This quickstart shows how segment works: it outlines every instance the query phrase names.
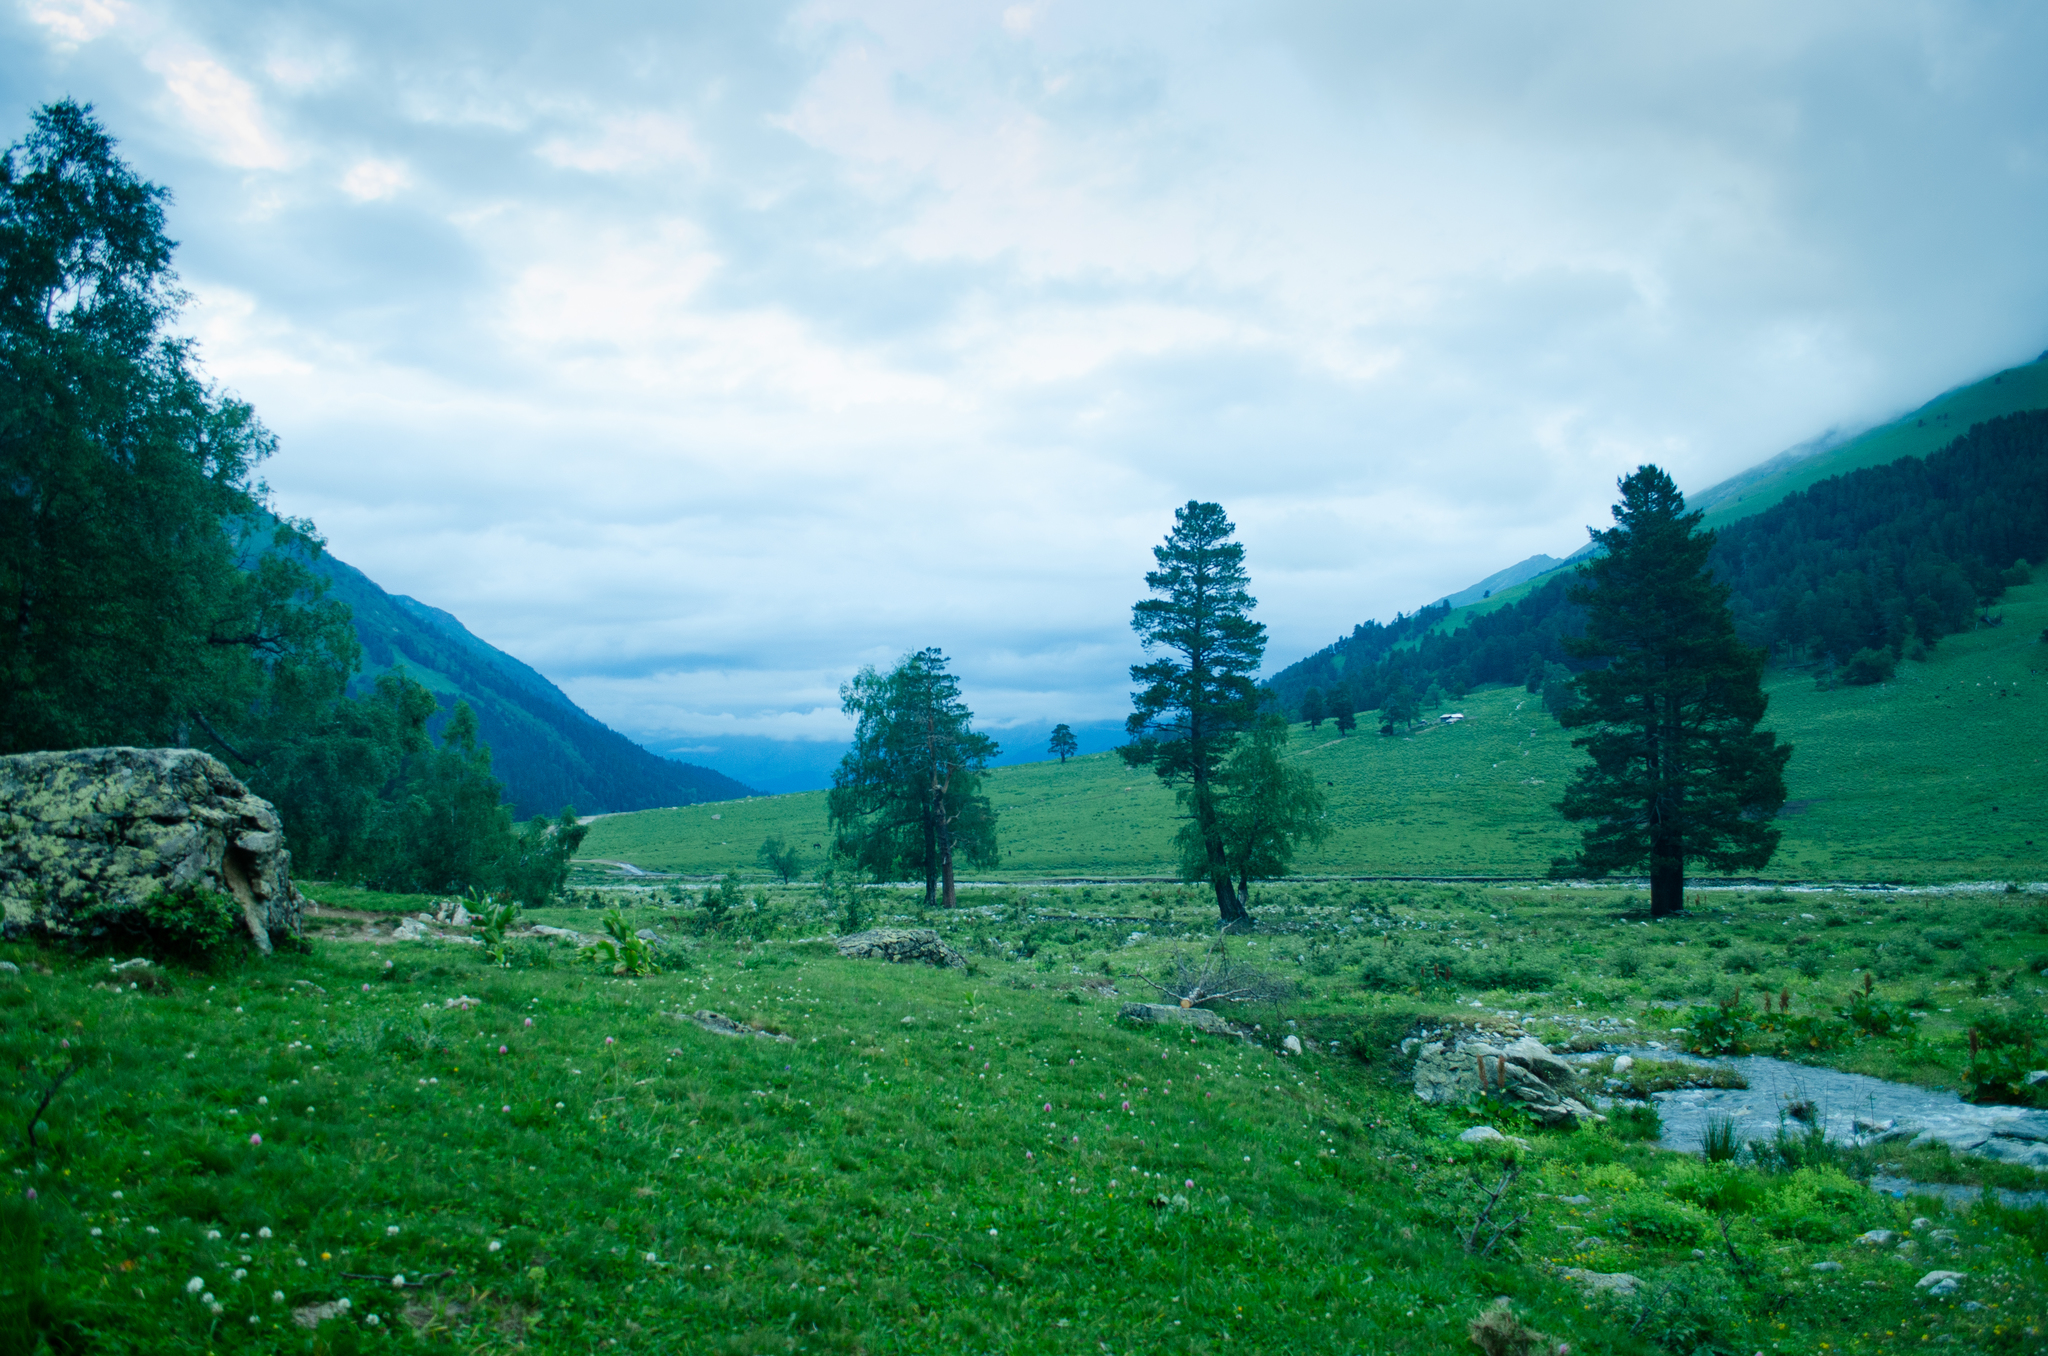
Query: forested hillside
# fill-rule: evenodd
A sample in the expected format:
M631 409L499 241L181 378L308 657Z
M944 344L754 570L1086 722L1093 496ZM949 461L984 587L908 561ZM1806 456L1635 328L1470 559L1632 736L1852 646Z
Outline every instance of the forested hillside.
M1769 648L1775 663L1809 665L1849 683L1880 681L1899 660L1922 656L1945 635L1997 620L1980 612L2048 554L2048 410L2032 410L1980 423L1938 452L1832 477L1719 529L1712 568L1730 590L1739 630L1746 640ZM1325 709L1396 710L1431 693L1453 698L1484 684L1543 685L1547 665L1569 665L1562 641L1579 630L1583 619L1568 597L1572 574L1560 571L1527 596L1447 634L1429 631L1446 609L1425 609L1386 628L1367 622L1346 639L1285 669L1269 683L1276 705L1297 713L1309 688L1323 692Z
M472 635L455 616L403 595L389 594L358 570L326 554L312 563L313 572L329 582L329 597L348 605L363 652L363 667L349 685L358 696L372 689L378 676L398 668L433 692L445 716L459 699L474 708L481 738L492 749L494 769L518 815L550 814L571 803L586 814L681 805L748 795L751 789L716 771L659 757L597 721L536 670Z

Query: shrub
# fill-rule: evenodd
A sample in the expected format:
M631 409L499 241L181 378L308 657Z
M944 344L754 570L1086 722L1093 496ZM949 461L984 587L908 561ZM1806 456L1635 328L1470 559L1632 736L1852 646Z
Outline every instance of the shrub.
M1662 1130L1661 1116L1654 1102L1645 1101L1632 1103L1616 1102L1608 1113L1609 1127L1616 1137L1624 1141L1653 1142L1661 1138Z
M1611 963L1614 973L1621 978L1634 978L1640 973L1643 963L1642 955L1638 950L1631 948L1615 954Z
M1731 974L1758 974L1769 964L1762 954L1751 948L1743 948L1729 952L1722 962L1724 971Z
M1756 1023L1748 1017L1745 1010L1732 1001L1715 1006L1696 1006L1689 1011L1687 1024L1688 1048L1698 1053L1709 1054L1744 1053L1753 1045L1759 1033Z
M1708 1163L1732 1163L1740 1152L1741 1142L1735 1121L1730 1116L1708 1116L1703 1132L1701 1154Z
M1904 1006L1882 999L1867 989L1862 993L1852 994L1847 1005L1837 1010L1836 1015L1846 1019L1853 1027L1867 1035L1882 1037L1911 1034L1914 1030L1910 1015Z
M242 909L233 897L190 886L155 892L136 907L99 905L86 912L79 922L80 934L92 950L103 953L139 953L160 960L172 960L207 969L229 962L242 954L248 937Z
M653 944L637 936L619 911L613 908L601 919L606 936L579 950L579 957L608 969L614 974L639 976L657 973L660 968Z
M1856 653L1841 670L1841 681L1849 685L1870 685L1882 682L1893 677L1897 661L1888 649L1866 648Z
M1810 980L1817 979L1822 971L1823 965L1819 956L1809 952L1801 955L1795 962L1795 970L1804 978Z
M1941 949L1958 950L1969 940L1970 934L1964 930L1949 928L1929 928L1922 933L1923 939L1931 945Z
M1610 1215L1612 1225L1633 1237L1671 1248L1689 1247L1697 1243L1703 1235L1705 1222L1702 1213L1696 1208L1648 1196L1628 1196L1615 1206Z

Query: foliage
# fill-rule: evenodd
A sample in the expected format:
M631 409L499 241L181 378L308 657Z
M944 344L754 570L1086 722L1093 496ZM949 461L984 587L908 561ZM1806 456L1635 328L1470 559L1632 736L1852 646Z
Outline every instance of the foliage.
M1577 658L1607 660L1576 680L1581 703L1561 717L1568 728L1591 728L1573 744L1590 755L1558 807L1569 821L1585 824L1582 849L1553 869L1596 876L1647 865L1655 917L1680 911L1686 863L1699 860L1721 870L1755 869L1769 862L1781 834L1768 824L1786 798L1783 770L1792 750L1755 728L1767 705L1761 686L1762 654L1736 640L1725 588L1705 568L1714 537L1696 531L1701 514L1686 512L1683 497L1662 470L1647 465L1623 481L1613 529L1592 534L1603 551L1581 569L1582 581L1569 596L1587 611L1587 633L1567 646Z
M1653 1101L1616 1102L1608 1113L1610 1130L1621 1140L1636 1142L1656 1142L1662 1135L1661 1115Z
M800 850L777 835L771 835L763 841L757 852L757 860L786 885L801 873L803 861Z
M1854 1029L1868 1036L1879 1037L1912 1036L1916 1029L1909 1009L1904 1005L1881 998L1867 988L1861 992L1851 994L1846 1004L1836 1010L1836 1014L1847 1021Z
M1222 864L1239 899L1249 903L1251 882L1286 876L1298 847L1319 845L1328 835L1326 803L1311 769L1285 756L1288 728L1281 718L1271 715L1241 739L1213 781L1215 813L1210 828L1222 841ZM1215 863L1200 820L1189 815L1175 837L1182 879L1201 882ZM1184 805L1193 792L1191 786L1178 793Z
M536 815L510 844L499 878L513 899L529 907L540 907L562 894L573 858L590 830L588 825L579 822L574 807L564 807L554 821Z
M723 926L742 901L741 883L737 874L728 872L715 887L706 888L700 905L708 916L711 927L715 930Z
M243 908L229 895L192 886L159 888L138 905L101 904L85 912L78 921L80 935L95 953L113 955L140 955L163 961L175 961L203 969L220 967L243 955L250 941Z
M1057 757L1062 766L1072 756L1078 752L1078 742L1069 725L1063 722L1055 725L1049 740L1048 751Z
M608 970L615 975L640 977L658 973L660 969L655 944L636 935L634 930L617 909L606 911L600 922L605 934L579 950L578 957Z
M1302 695L1299 719L1313 729L1318 729L1327 716L1325 709L1323 692L1319 688L1311 687Z
M1219 504L1192 501L1175 511L1175 526L1153 553L1158 568L1145 574L1146 586L1155 596L1134 604L1132 624L1147 652L1166 651L1157 658L1130 668L1132 681L1141 684L1125 726L1130 741L1117 751L1128 767L1151 766L1161 780L1176 787L1200 850L1200 879L1211 884L1224 926L1238 927L1248 921L1247 902L1236 889L1221 821L1218 780L1241 735L1258 723L1258 693L1253 679L1265 652L1265 627L1249 618L1256 601L1249 594L1243 546L1231 539L1235 530Z
M1981 1103L2027 1103L2032 1100L2026 1078L2038 1065L2036 1046L2042 1035L2040 1016L2030 1011L2001 1012L1981 1015L1968 1031L1970 1059L1966 1074L1970 1100Z
M1000 753L996 741L972 729L972 713L961 699L958 683L938 648L908 654L887 676L866 666L841 689L843 710L857 719L854 742L836 770L827 800L828 818L835 832L834 850L881 880L914 871L925 879L925 905L955 906L955 859L990 867L997 861L996 815L981 787L988 762Z
M521 911L519 902L515 899L484 895L472 889L465 904L476 919L477 936L490 963L503 967L509 964L507 932L518 920Z

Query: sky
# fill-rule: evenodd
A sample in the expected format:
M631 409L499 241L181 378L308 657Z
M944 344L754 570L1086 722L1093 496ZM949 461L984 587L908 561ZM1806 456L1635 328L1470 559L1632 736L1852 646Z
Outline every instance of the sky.
M2033 3L1411 4L1012 3L273 3L4 0L0 80L17 138L37 105L66 95L91 104L141 174L169 188L190 333L213 380L253 403L280 443L265 472L280 511L314 519L336 555L535 666L600 719L658 749L744 776L777 746L826 765L849 729L837 688L859 667L942 646L983 726L1033 739L1055 720L1104 731L1129 710L1130 607L1177 504L1213 499L1238 523L1275 670L1370 618L1389 620L1536 552L1568 555L1607 514L1617 477L1653 460L1695 491L1821 432L1861 428L2048 348L2048 8Z

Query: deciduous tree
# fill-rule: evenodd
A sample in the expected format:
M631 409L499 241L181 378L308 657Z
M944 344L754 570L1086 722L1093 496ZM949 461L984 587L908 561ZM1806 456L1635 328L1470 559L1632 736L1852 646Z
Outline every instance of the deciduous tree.
M991 866L997 859L995 811L979 788L989 760L1000 752L995 740L972 730L972 713L961 700L958 685L938 648L911 653L886 676L867 666L841 689L843 708L857 719L854 743L837 768L826 806L836 834L835 851L879 879L894 879L913 869L925 878L927 906L954 907L956 859Z
M1118 751L1130 767L1151 766L1162 780L1176 786L1178 802L1189 819L1199 867L1190 877L1211 882L1224 926L1237 927L1250 917L1236 884L1227 846L1218 778L1241 736L1257 724L1258 693L1253 679L1265 652L1264 626L1249 617L1257 602L1249 594L1243 546L1232 539L1234 528L1218 504L1192 501L1176 511L1174 527L1153 553L1158 567L1144 577L1154 596L1134 604L1132 624L1147 651L1166 651L1158 658L1130 669L1133 680L1143 685L1133 696L1134 710L1125 724L1130 741Z
M1252 881L1280 878L1288 873L1297 847L1322 843L1328 833L1325 800L1311 770L1287 758L1288 726L1280 716L1269 716L1240 739L1215 779L1216 828L1224 845L1224 862L1237 897L1248 907ZM1191 818L1184 822L1175 839L1184 879L1204 880L1211 863L1199 822Z
M1587 610L1586 634L1568 645L1575 657L1606 662L1577 676L1578 705L1561 714L1563 724L1590 731L1573 742L1591 756L1558 805L1568 820L1585 825L1580 853L1557 861L1553 873L1601 876L1620 870L1648 868L1654 916L1681 911L1686 864L1697 860L1720 870L1756 869L1769 862L1781 834L1770 823L1786 796L1783 771L1792 749L1756 727L1768 706L1760 682L1764 653L1737 640L1726 587L1715 581L1706 563L1714 541L1666 473L1647 465L1623 481L1613 529L1592 533L1602 553L1583 567L1570 597Z

